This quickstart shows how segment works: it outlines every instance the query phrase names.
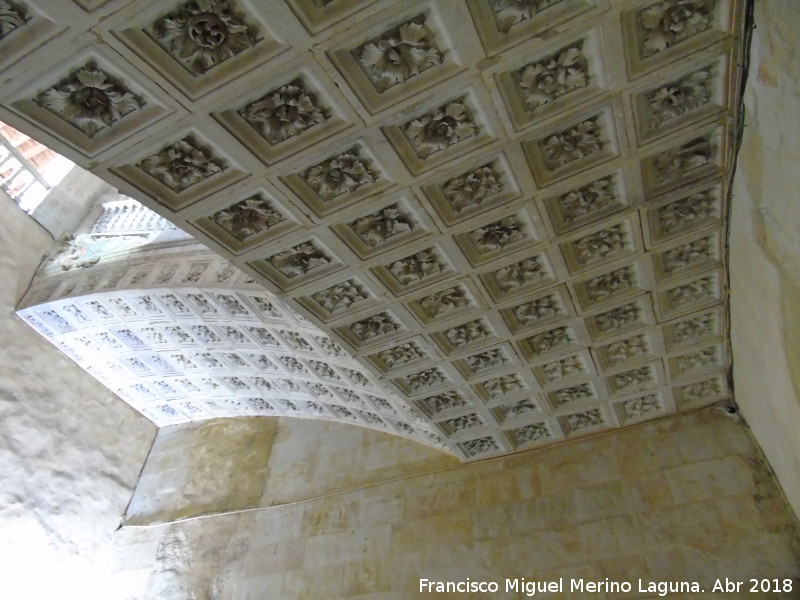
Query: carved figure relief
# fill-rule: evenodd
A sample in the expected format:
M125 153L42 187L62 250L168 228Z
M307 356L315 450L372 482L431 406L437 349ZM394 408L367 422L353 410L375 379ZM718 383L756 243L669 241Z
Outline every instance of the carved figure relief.
M712 241L710 237L701 238L664 252L663 257L664 269L668 274L696 263L712 259L713 255Z
M707 104L711 101L712 91L711 87L712 79L711 67L707 67L694 72L678 80L662 86L648 93L647 98L650 114L650 126L655 128L675 118Z
M278 271L288 278L292 278L304 275L315 269L323 266L331 262L331 259L311 242L306 242L288 250L275 254L267 259Z
M541 106L549 103L575 90L588 86L590 79L587 60L582 51L583 42L577 42L537 62L528 64L514 73L513 78L517 86L520 96L528 111L532 111Z
M527 338L528 343L534 356L539 356L548 352L557 347L569 344L573 341L570 335L567 327L558 327L553 329Z
M497 349L493 349L488 351L473 355L466 358L464 360L469 369L474 373L501 366L507 362L507 360L501 350Z
M687 172L698 168L710 163L712 155L712 148L707 138L697 138L683 145L658 154L655 158L655 168L657 180L663 182L679 181Z
M521 325L526 325L535 323L564 314L559 301L556 295L551 294L512 308L512 313Z
M349 308L351 305L368 297L366 291L358 284L353 280L349 280L312 294L312 298L326 310L331 313Z
M408 375L404 378L409 387L415 392L423 388L445 383L448 381L446 377L439 368L432 368L416 373Z
M675 308L714 298L715 294L713 280L709 277L705 277L667 291L667 299L670 307Z
M200 148L192 139L188 137L164 148L159 152L144 159L136 166L175 192L180 192L222 171L224 166L221 161L208 152Z
M484 424L483 421L477 413L472 413L446 420L443 423L445 428L450 430L450 435L455 435L476 427L480 427Z
M403 131L419 157L424 159L435 153L446 149L462 141L478 134L478 129L462 98L448 103L407 123L403 127Z
M500 268L494 272L494 276L501 290L506 292L516 287L521 287L544 279L548 275L538 256L532 256L516 263Z
M193 0L183 4L162 18L153 23L147 32L152 38L190 73L195 76L203 75L216 66L255 45L257 41L257 32L254 27L245 23L244 15L239 12L232 0Z
M58 84L44 91L37 96L36 103L52 112L91 138L100 130L112 126L126 115L144 107L144 102L93 63L89 63ZM0 15L4 14L0 6Z
M505 247L526 238L526 234L516 215L512 215L495 222L486 225L469 232L468 237L478 253L483 254L500 250Z
M715 217L714 201L711 190L706 190L662 206L658 211L658 219L662 230L667 233L683 228L692 223L706 220Z
M466 441L462 445L467 456L472 457L489 452L499 450L500 448L496 440L492 437L485 437Z
M579 159L585 158L601 151L605 146L597 117L592 117L571 128L557 133L539 142L545 165L549 170L553 171Z
M237 240L242 241L249 237L285 221L285 217L267 200L259 193L214 214L212 220L233 235Z
M639 318L639 306L634 303L630 303L623 306L615 308L600 314L595 317L595 322L600 333L609 333L623 328L636 322Z
M351 230L366 244L371 247L379 246L391 237L414 229L414 222L400 210L397 204L393 204L374 213L362 217L348 224Z
M610 364L615 365L640 356L645 356L649 351L646 339L644 335L638 335L633 337L611 343L606 346L606 353Z
M348 327L356 337L362 341L366 341L375 337L388 334L398 330L400 326L389 314L384 312L372 316L355 322Z
M290 83L274 90L263 97L249 104L237 113L272 145L277 144L299 135L310 128L323 123L330 118L330 111L319 103L315 95L307 89L301 79L296 79Z
M397 260L389 264L388 268L400 284L407 286L420 281L424 279L445 271L447 267L439 259L433 249L427 249L402 259Z
M510 374L485 381L483 385L491 398L497 398L521 390L528 389L518 375L514 374Z
M0 0L0 40L4 39L9 34L20 27L24 26L28 19L23 9L15 4L4 0Z
M641 417L653 412L661 410L661 403L657 395L652 394L635 398L626 401L622 404L626 419L631 419Z
M629 244L628 235L622 224L619 224L578 239L573 244L574 249L577 261L582 264L586 264L590 262L602 260L608 256L624 252Z
M416 342L408 342L403 344L397 345L377 353L377 357L389 368L393 368L425 357L426 355L419 347Z
M616 194L613 176L609 176L596 180L591 183L564 194L558 198L558 202L563 220L569 225L577 219L612 205L616 202Z
M640 54L642 58L647 58L665 50L713 26L715 0L662 0L638 12L637 19L641 39Z
M481 320L475 320L449 329L444 332L445 338L449 341L452 346L457 347L464 346L487 337L490 335L490 332Z
M382 34L352 51L352 53L377 91L381 93L399 84L404 83L413 77L443 62L443 57L430 30L426 24L424 15L420 15L411 20Z
M590 385L586 383L582 383L574 386L558 390L553 393L554 403L559 408L571 403L594 398L594 393Z
M441 187L443 195L454 211L459 212L469 207L479 205L486 199L502 191L504 187L498 174L490 163L446 181Z
M460 393L452 391L428 397L419 402L429 409L427 410L434 416L446 411L454 410L469 405Z
M421 298L418 303L428 317L434 318L440 315L449 313L457 309L466 307L470 305L470 301L463 289L459 285Z
M361 157L360 152L356 146L344 152L308 169L298 176L324 201L329 201L344 194L353 192L363 186L376 182L381 176L373 169L370 160Z
M550 434L548 427L545 423L535 423L514 429L513 434L518 444L522 445L535 442L549 438Z
M489 0L491 8L494 14L498 30L503 33L507 33L515 25L522 22L530 20L539 13L552 6L564 0Z
M576 355L545 364L542 368L546 381L550 383L575 375L582 374L586 372L581 358Z
M605 274L598 276L589 280L586 287L588 297L592 301L596 301L622 291L633 287L636 282L632 267L624 267Z

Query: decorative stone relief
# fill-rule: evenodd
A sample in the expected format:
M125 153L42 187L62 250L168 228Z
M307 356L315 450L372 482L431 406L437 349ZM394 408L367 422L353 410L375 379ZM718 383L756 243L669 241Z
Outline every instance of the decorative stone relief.
M245 18L237 9L232 0L193 0L183 4L162 18L153 23L148 32L154 40L188 71L195 76L203 75L219 64L254 46L257 41L257 32L254 27L245 23Z
M397 345L377 353L377 356L389 369L401 366L410 362L424 358L427 355L421 350L416 342L409 342L403 344Z
M334 371L330 365L321 361L314 360L310 360L309 362L314 370L319 376L328 378L336 380L340 379L339 375Z
M413 374L407 375L404 379L412 391L416 392L423 388L430 387L448 382L448 380L439 368L432 368Z
M331 339L327 337L322 337L320 336L315 338L320 347L329 355L338 357L343 356L346 354L343 348Z
M377 337L391 333L400 329L400 324L395 321L389 314L384 312L366 318L355 322L349 326L350 331L360 340L363 342L371 339Z
M239 115L270 143L274 145L294 137L315 126L323 123L330 118L330 111L319 103L315 95L307 89L301 79L296 79L290 83L274 90L263 97L249 104L239 111Z
M468 233L468 238L479 254L483 254L500 250L507 246L524 239L527 237L516 215L512 215L497 221L478 228Z
M480 427L484 425L483 421L477 413L472 413L446 420L442 422L442 426L449 432L449 435L455 435L476 427Z
M684 228L691 223L702 222L715 216L714 201L711 190L706 190L662 206L658 211L658 219L661 229L667 234Z
M503 33L507 33L514 25L530 20L539 13L552 6L564 1L565 0L489 0L491 8L494 14L498 30Z
M349 409L335 405L330 405L330 409L338 418L343 419L355 421L357 418Z
M580 357L576 355L543 365L542 370L548 383L550 383L569 377L586 373L584 365Z
M367 299L368 295L364 288L354 280L348 280L310 295L322 308L331 313L347 309L352 305L360 301Z
M652 368L648 366L644 366L617 374L612 377L612 382L615 389L619 391L628 390L632 388L639 388L655 383L654 375Z
M595 317L595 322L599 331L605 334L619 330L636 322L639 318L639 306L635 303L630 303L623 306L615 308L600 314Z
M547 439L551 437L550 431L545 423L537 423L527 425L517 428L512 431L514 437L519 445L532 443Z
M551 172L572 162L600 152L605 146L600 129L598 118L594 117L584 121L573 127L562 131L548 137L539 143L546 166Z
M706 301L715 297L714 282L712 278L708 277L704 277L684 285L673 288L667 291L667 299L668 305L672 308L677 308L697 302Z
M22 8L5 0L0 0L0 41L15 30L25 25L28 20L27 16Z
M532 256L516 263L500 268L494 272L494 276L501 290L505 292L517 287L521 287L536 282L543 280L548 274L545 268L542 264L538 256Z
M592 302L597 301L617 293L633 287L636 283L635 276L631 267L624 267L605 274L598 276L589 280L586 285L587 295Z
M369 379L361 372L343 367L344 371L351 381L357 385L368 387L372 386Z
M514 374L510 374L488 380L482 384L491 398L497 398L519 391L528 389L518 375Z
M426 408L428 413L434 416L447 411L455 410L468 405L467 401L463 397L459 392L444 392L442 393L428 397L420 401L420 404Z
M374 183L380 178L379 174L373 169L370 160L361 157L360 152L356 146L342 153L326 160L308 169L299 176L323 201L330 201L341 195L354 192L363 186Z
M706 67L677 80L662 86L648 93L647 98L650 114L650 126L655 128L695 109L710 103L712 95L712 75L710 67Z
M349 228L366 244L372 248L380 245L393 236L406 232L412 231L414 227L413 221L401 211L397 204L393 204L374 213L362 217L348 224Z
M500 407L498 409L503 416L503 420L511 419L535 412L539 409L537 406L531 399L523 399L518 402Z
M294 247L289 250L283 251L271 256L267 260L271 264L280 272L288 278L292 278L305 275L314 269L318 268L330 263L331 259L311 242L305 242Z
M445 198L455 212L460 212L466 208L480 205L486 199L504 190L504 186L500 179L500 177L491 164L487 164L446 181L442 186L442 191Z
M476 320L454 327L444 331L444 336L453 347L458 347L465 346L485 338L489 336L491 332L487 328L481 320Z
M287 370L293 373L308 373L307 369L296 359L292 357L282 356L277 358L283 365Z
M640 30L640 54L642 58L647 58L665 50L713 26L715 0L663 0L641 10L637 14L637 25Z
M281 330L280 334L292 349L309 352L313 352L313 348L305 339L302 335L296 332L292 331Z
M513 78L517 85L519 94L528 111L532 111L541 106L549 103L573 91L588 86L590 79L587 60L582 51L583 42L577 42L537 62L528 64L514 73Z
M448 267L440 261L433 249L427 249L402 259L397 260L389 264L388 269L402 286L407 286L421 281L436 274L444 272Z
M718 378L714 378L684 386L680 388L683 401L686 403L699 401L719 395L722 391Z
M246 316L249 314L247 310L236 298L236 297L230 294L215 294L214 297L228 312L235 316Z
M696 169L710 163L712 156L712 148L707 138L697 138L687 143L661 153L655 157L655 169L658 182L670 182L679 181L686 172Z
M443 105L437 109L410 121L403 126L403 131L418 156L424 159L435 153L446 149L462 141L478 134L478 129L462 98Z
M570 335L567 327L558 327L551 330L526 338L528 343L534 356L540 356L545 354L558 347L570 344L573 341Z
M465 358L464 361L468 368L474 373L504 365L507 361L502 351L498 349L495 349L476 354Z
M361 66L375 89L381 93L412 78L429 69L442 63L443 58L432 32L426 25L424 15L420 15L411 20L382 34L352 51L353 56Z
M555 391L552 395L554 403L557 408L580 401L594 398L594 393L591 386L585 383L584 383Z
M614 178L609 176L594 181L586 185L559 196L557 200L563 220L569 225L581 218L613 205L616 201Z
M465 308L471 304L469 299L461 286L456 286L421 298L418 303L428 317L432 318L455 311L460 308Z
M671 273L675 271L695 264L713 259L713 250L712 241L710 237L701 238L664 252L662 256L664 269L666 273Z
M564 314L557 296L555 294L551 294L520 305L513 308L512 312L514 316L521 325L525 325L534 324L544 320L563 315Z
M137 164L139 168L175 192L180 192L222 171L224 167L221 161L208 152L198 146L191 138L188 137L164 148L159 152L146 158Z
M286 220L282 213L274 208L275 207L259 193L214 214L212 220L233 235L237 240L242 241L251 236L269 229Z
M658 396L654 394L643 396L624 401L622 404L625 420L628 420L645 416L651 413L662 410L661 402Z
M623 225L620 224L594 233L578 239L573 244L577 261L582 264L584 264L594 261L600 261L611 255L624 252L630 244L628 235Z
M645 356L649 351L646 339L644 335L638 335L633 337L618 341L608 344L605 348L609 364L614 365L625 362L636 357Z
M462 446L467 456L472 457L485 453L499 450L500 448L496 440L492 437L485 437L467 441L462 444Z
M702 350L678 357L677 362L678 369L681 373L695 369L699 369L708 365L713 365L718 364L717 349L712 347Z
M44 91L37 96L36 101L39 105L49 110L91 138L99 131L112 126L126 115L141 109L145 103L120 83L92 63L89 63L58 84ZM0 15L4 14L0 6Z
M601 409L595 408L586 411L569 415L566 419L566 422L570 432L574 433L584 429L592 428L604 425L605 423Z

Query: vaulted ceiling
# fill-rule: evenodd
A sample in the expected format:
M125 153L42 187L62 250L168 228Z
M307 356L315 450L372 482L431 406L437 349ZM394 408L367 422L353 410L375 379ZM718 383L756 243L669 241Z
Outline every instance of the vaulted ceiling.
M75 359L103 381L103 365L116 364L145 383L119 385L115 391L158 423L226 414L292 414L360 423L441 446L465 460L481 459L702 406L729 398L725 219L741 71L743 3L732 0L466 0L462 1L264 0L0 2L0 118L50 146L174 223L218 253L147 257L152 264L175 267L165 279L154 266L137 280L129 263L93 264L79 273L44 273L22 314L67 351L77 338L108 333L119 349L99 348ZM174 385L188 373L174 361L177 353L191 362L206 353L223 366L200 367L218 388ZM146 339L145 327L163 332L164 345ZM143 385L153 396L137 396L134 385ZM231 266L234 279L216 277ZM95 301L109 316L91 312ZM205 265L192 280L191 265ZM189 341L168 333L177 327ZM125 329L144 346L125 339Z

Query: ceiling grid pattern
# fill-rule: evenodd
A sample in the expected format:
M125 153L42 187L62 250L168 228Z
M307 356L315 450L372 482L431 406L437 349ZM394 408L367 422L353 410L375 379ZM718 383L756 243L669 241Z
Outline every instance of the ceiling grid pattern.
M355 369L394 407L417 439L442 444L464 460L480 459L709 404L727 398L726 177L731 161L742 3L735 0L489 0L392 2L388 0L209 0L138 2L77 0L56 15L47 3L4 2L16 19L4 24L0 41L8 80L0 92L1 116L148 206L224 256L321 335L329 337L346 352L346 368L315 345L294 362L270 356L277 368L318 373ZM190 292L226 314L206 289ZM386 415L372 404L364 409L385 426ZM348 416L325 406L326 416L348 420Z

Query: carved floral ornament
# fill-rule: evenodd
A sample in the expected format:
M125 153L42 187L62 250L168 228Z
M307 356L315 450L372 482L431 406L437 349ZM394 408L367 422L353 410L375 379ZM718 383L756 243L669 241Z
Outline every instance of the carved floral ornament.
M550 434L548 427L545 423L536 423L523 426L514 430L514 436L518 444L526 444L549 438Z
M426 355L415 342L401 344L377 353L377 357L385 363L387 367L391 368L405 364L425 357Z
M23 9L12 3L4 0L0 0L0 41L10 33L16 29L23 26L28 20Z
M275 226L285 220L284 216L259 194L256 194L242 201L214 214L213 220L240 241Z
M331 259L311 242L306 242L290 249L283 251L272 256L267 259L274 267L286 277L291 278L304 275L313 269L321 267L331 262Z
M218 65L256 44L256 29L244 22L244 16L237 10L233 0L193 0L183 4L171 13L153 23L149 32L158 44L194 76L202 75Z
M586 185L564 194L557 199L563 219L569 225L579 218L600 210L615 203L616 197L614 178L609 176L594 181Z
M298 79L269 93L263 97L249 104L239 111L240 116L271 144L277 144L299 135L308 129L323 123L330 118L330 112L319 103L315 95L306 89L302 80Z
M366 291L356 281L349 280L312 294L312 298L323 308L331 313L348 308L352 305L368 297Z
M527 237L516 215L512 215L469 232L468 237L479 254L483 254L502 249L507 246L524 239Z
M422 158L426 158L435 153L446 149L468 138L478 134L478 129L462 98L448 103L405 124L403 130L415 151Z
M188 137L164 148L159 152L142 160L137 166L144 171L171 189L176 192L180 192L222 171L223 167L222 163L208 152L198 146L191 138Z
M571 162L590 156L603 150L605 144L602 138L599 122L597 116L584 121L569 129L557 133L539 142L546 167L551 170L555 170L566 165Z
M388 268L400 284L406 286L445 271L446 267L439 259L436 254L432 249L427 249L405 258L392 262Z
M683 78L658 88L647 94L647 100L650 106L650 123L651 127L657 127L673 119L710 102L712 93L711 89L712 77L711 68L709 67L694 72Z
M530 323L535 323L544 319L560 315L562 311L560 303L555 295L552 294L523 304L513 308L512 311L518 322L523 325Z
M573 91L589 85L588 63L582 51L582 42L578 42L561 50L554 54L538 62L531 63L520 69L513 74L513 78L518 87L518 91L527 109L531 111Z
M372 214L366 215L348 224L348 225L366 245L373 247L380 245L393 236L414 230L414 223L408 216L401 211L396 203Z
M679 180L685 173L703 166L711 162L712 146L707 138L698 138L680 146L658 154L655 158L655 169L657 178L659 182Z
M662 0L638 12L637 17L637 24L640 29L641 40L640 53L644 59L665 50L713 26L715 0Z
M524 286L544 279L547 275L546 268L542 265L538 256L534 256L499 269L495 271L494 275L502 291L506 292L518 286Z
M391 333L399 329L400 325L387 313L380 313L355 322L349 327L352 332L359 340L364 341L368 340L372 338Z
M39 94L36 99L36 103L52 112L91 138L100 130L111 126L128 114L141 109L144 105L143 101L92 63L87 64L73 73L65 80Z
M442 185L442 191L446 199L454 211L459 212L470 206L478 205L487 198L501 192L504 188L499 176L491 164L487 164L449 180Z
M310 168L300 175L301 179L324 201L329 201L341 195L354 192L362 186L376 182L379 177L378 173L374 171L369 160L361 157L357 146Z
M419 300L419 304L428 316L432 318L442 314L448 313L457 309L469 306L470 301L463 289L459 285L424 297Z
M358 62L377 91L382 93L390 88L402 83L427 70L442 63L443 58L432 33L426 24L424 16L421 15L401 25L362 45L352 52Z
M498 30L503 33L508 33L513 26L519 23L530 20L539 13L552 6L565 0L489 0L491 8L494 14Z

